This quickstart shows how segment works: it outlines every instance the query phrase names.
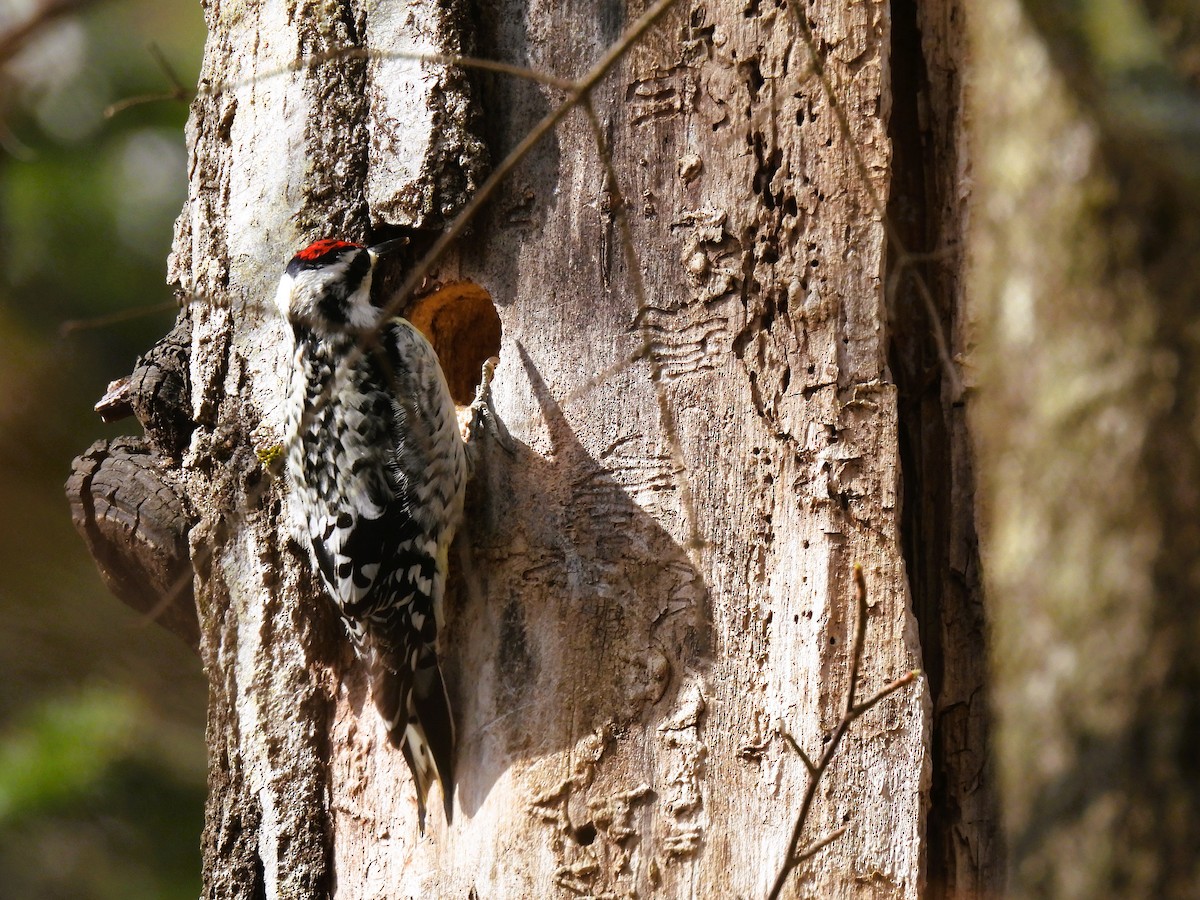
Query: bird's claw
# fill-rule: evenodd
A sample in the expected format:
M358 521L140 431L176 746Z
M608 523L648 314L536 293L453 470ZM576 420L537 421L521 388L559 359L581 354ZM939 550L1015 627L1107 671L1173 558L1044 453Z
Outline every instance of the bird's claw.
M468 432L472 445L486 430L509 455L515 454L516 450L514 441L503 422L496 413L492 401L491 386L499 359L493 356L483 363L481 379L470 407L471 414Z

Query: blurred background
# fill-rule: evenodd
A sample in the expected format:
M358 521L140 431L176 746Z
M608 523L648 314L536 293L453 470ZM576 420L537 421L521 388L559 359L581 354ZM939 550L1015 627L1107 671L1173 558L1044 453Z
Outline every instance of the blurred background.
M950 226L969 225L962 286L966 362L986 595L976 592L963 628L986 631L992 651L983 692L970 692L970 732L960 714L967 702L945 706L945 733L978 752L979 772L963 770L978 810L974 836L952 833L952 860L973 855L978 885L1000 885L1007 866L1012 897L1197 897L1200 878L1200 529L1200 90L1200 6L1193 0L1003 0L961 5L891 0L892 24L972 39L926 73L950 129L958 129L958 64L970 57L970 217L955 182ZM107 593L70 522L62 488L75 454L137 425L104 426L91 410L110 380L123 376L174 320L164 266L186 185L185 102L169 95L195 83L205 33L199 4L138 0L0 0L0 614L0 898L191 898L200 894L200 834L203 822L205 689L198 660L176 637L140 619ZM996 762L1007 836L993 840L994 802L987 794L987 762ZM959 266L931 222L930 258ZM965 26L923 17L969 9ZM929 896L956 896L949 880Z
M203 825L205 688L198 660L178 638L136 616L107 592L71 523L62 489L73 458L96 439L139 430L135 420L106 427L91 410L109 381L129 373L136 357L166 332L174 318L164 273L173 227L186 193L184 130L188 103L175 98L135 104L106 117L106 108L136 98L168 94L175 88L159 56L186 86L196 84L205 28L199 2L0 0L0 602L0 898L195 898L200 892L199 836Z

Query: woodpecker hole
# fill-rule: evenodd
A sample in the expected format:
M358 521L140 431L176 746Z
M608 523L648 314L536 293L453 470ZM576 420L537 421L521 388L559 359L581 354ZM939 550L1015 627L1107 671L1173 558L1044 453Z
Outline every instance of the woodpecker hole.
M463 281L439 286L436 290L417 299L409 310L407 319L427 337L437 353L455 403L463 407L471 403L480 380L483 364L491 357L499 355L501 344L501 322L491 297L487 291L473 282Z

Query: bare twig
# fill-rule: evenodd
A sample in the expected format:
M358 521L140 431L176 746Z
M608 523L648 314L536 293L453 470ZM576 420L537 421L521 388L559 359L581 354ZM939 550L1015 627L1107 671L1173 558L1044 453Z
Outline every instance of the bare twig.
M409 50L392 50L384 51L354 46L337 48L307 56L303 63L306 68L326 62L357 59L381 61L392 60L409 60L500 73L564 90L571 90L576 84L567 79L508 63L476 57ZM205 84L194 90L185 88L163 60L159 60L175 87L170 91L134 96L117 101L105 109L105 116L110 117L142 104L167 100L187 100L194 96L205 97L218 96L250 83L256 83L294 73L297 69L296 65L283 66L242 79L234 79Z
M814 856L821 850L843 835L849 829L849 825L843 825L798 853L795 858L797 864L806 860Z
M172 300L160 303L147 305L99 316L64 321L59 327L60 336L67 336L80 331L97 329L123 323L142 317L179 309L179 302Z
M866 701L857 705L850 710L851 717L855 719L872 708L892 693L910 684L922 675L920 670L914 670L907 673L886 686Z
M147 48L172 87L169 91L134 96L120 100L106 107L103 114L107 119L130 108L148 103L162 101L173 101L186 102L196 93L184 85L157 44L151 43Z
M306 69L327 62L358 59L372 61L405 60L460 67L504 74L567 91L575 89L577 82L518 65L473 56L409 50L379 50L356 46L345 46L307 55L302 64ZM259 72L246 78L224 80L213 83L202 84L196 93L200 97L217 96L251 83L259 84L266 80L291 74L298 70L294 64Z
M802 749L789 732L781 729L778 733L788 745L802 760L810 773L815 773L816 766L806 752Z
M856 685L861 667L864 649L868 608L865 579L860 565L855 564L852 574L854 586L856 613L855 631L851 650L849 676L843 715L824 744L824 749L815 764L786 731L780 730L780 735L803 760L809 773L808 780L784 859L767 900L777 900L793 870L802 862L810 858L845 832L848 826L842 827L801 850L800 843L820 780L830 765L845 734L854 721L893 692L915 681L920 673L915 670L897 679L862 703L855 704Z
M836 118L841 135L854 163L872 206L879 213L890 245L897 256L899 268L933 256L933 254L909 253L898 230L887 213L886 204L876 189L859 144L852 133L847 115L835 92L826 67L823 55L819 52L805 13L797 0L787 0L789 10L797 24L809 53L811 70L819 81ZM963 385L953 360L943 326L931 291L924 277L914 269L913 282L929 317L939 359L949 384L953 401L958 402L962 397Z
M393 50L383 51L359 47L343 47L307 56L305 62L309 67L323 62L347 59L386 60L407 60L474 69L508 75L565 90L572 90L576 85L573 81L525 67L500 61L464 55L435 53L412 50ZM260 81L264 78L291 73L295 68L290 67L256 76L255 80ZM234 81L207 89L204 93L214 94L227 89Z
M503 74L566 91L574 91L578 86L578 82L511 63L466 55L438 53L413 50L379 50L355 46L335 48L306 56L302 66L309 68L327 62L358 59L372 61L406 60L485 71ZM196 89L188 89L181 82L156 47L152 45L151 50L173 86L173 90L130 97L117 101L105 109L105 117L111 117L141 104L169 100L186 100L195 96L204 97L218 96L250 83L259 84L266 80L292 74L298 70L296 65L282 66L244 78L205 83Z

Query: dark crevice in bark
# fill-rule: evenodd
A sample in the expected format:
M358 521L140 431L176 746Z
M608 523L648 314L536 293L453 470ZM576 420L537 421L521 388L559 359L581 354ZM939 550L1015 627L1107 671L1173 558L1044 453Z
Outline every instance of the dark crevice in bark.
M938 517L928 513L939 504L938 485L927 483L934 455L945 449L946 437L940 415L926 416L940 395L941 374L921 333L931 330L924 310L916 310L911 279L926 276L928 267L897 273L901 264L896 247L890 247L887 261L888 281L896 295L888 297L890 328L890 363L898 391L898 422L903 479L901 527L902 547L921 644L922 660L934 706L932 778L926 836L926 875L931 897L939 894L938 884L945 882L944 846L946 823L945 773L940 756L941 743L937 717L943 681L942 633L937 591L930 591L931 575L936 583L936 548L945 545ZM893 174L887 216L910 252L927 249L926 194L923 141L917 118L917 94L924 76L914 9L902 0L892 6L892 108L888 128L893 147Z
M901 528L904 555L933 708L931 744L931 781L926 832L927 897L971 897L994 893L1000 886L999 814L993 789L986 701L986 637L975 530L974 485L962 405L952 392L937 345L939 331L951 349L960 293L956 286L963 267L959 247L937 246L959 230L945 218L953 214L953 198L946 196L955 179L956 110L936 107L931 95L915 1L901 0L892 4L892 109L888 127L894 153L892 191L886 213L907 254L945 253L933 262L914 262L892 246L888 255L890 341L889 360L898 389L903 494ZM938 321L933 321L916 287L922 279L933 296Z
M333 236L362 241L369 235L370 221L366 192L368 157L368 61L361 55L338 56L338 50L364 47L365 17L356 2L333 4L334 17L306 16L299 20L300 56L322 60L311 66L305 87L311 103L305 137L312 164L304 180L304 199L294 219L312 238Z

